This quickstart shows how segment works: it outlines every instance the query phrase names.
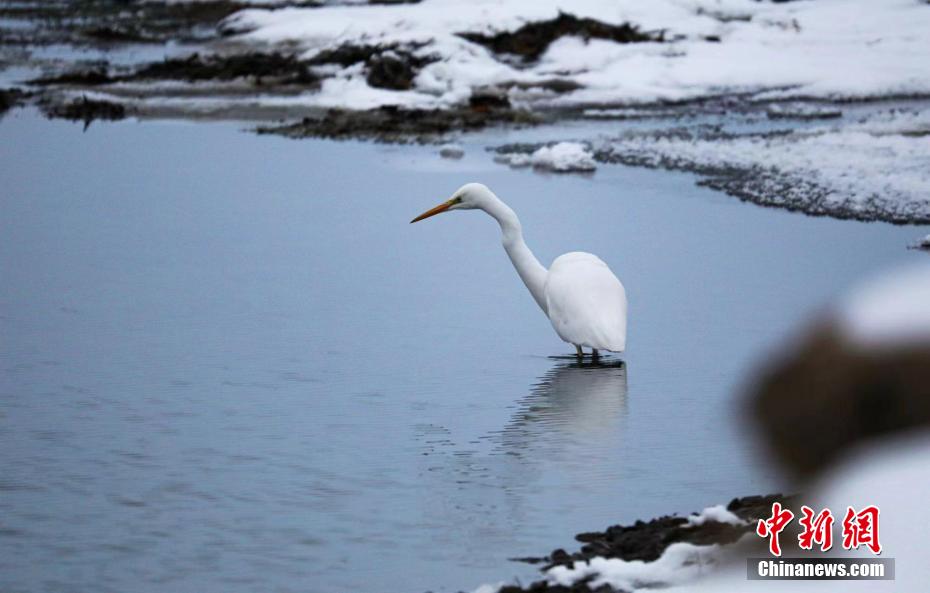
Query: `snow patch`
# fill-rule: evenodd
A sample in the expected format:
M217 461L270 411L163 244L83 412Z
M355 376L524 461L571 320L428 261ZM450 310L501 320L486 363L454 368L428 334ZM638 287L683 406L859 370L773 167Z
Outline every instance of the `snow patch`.
M504 584L504 582L500 582L495 584L484 584L476 588L472 593L497 593Z
M539 83L556 76L581 87L563 94L541 94L537 101L562 105L644 102L696 98L730 92L753 92L760 98L866 98L930 93L926 64L930 63L930 45L925 34L930 28L930 9L916 0L824 0L816 2L766 3L749 0L652 0L579 0L567 6L560 0L510 1L480 0L464 3L447 0L425 0L416 4L348 6L335 4L317 8L252 8L235 13L222 24L225 31L238 33L239 40L262 47L298 47L306 57L345 44L417 44L417 55L439 58L420 71L413 90L398 93L430 95L438 105L464 101L477 86ZM561 10L614 25L629 23L645 31L664 31L666 42L625 43L568 36L555 38L536 62L518 64L458 35L463 32L490 35L517 30L525 24L555 19ZM355 104L351 88L343 88L344 105ZM404 104L395 97L388 104Z
M901 222L930 221L930 111L914 112L887 110L853 123L823 124L795 129L785 133L705 134L700 130L682 134L632 133L613 140L610 148L616 160L636 164L694 170L712 177L725 178L721 183L711 185L766 204L798 208L812 213L864 219L879 218Z
M575 172L590 172L596 170L597 166L592 153L585 144L575 142L560 142L553 145L540 147L530 154L516 153L501 154L496 160L514 167L532 166L537 169L562 173Z
M930 262L921 262L896 269L869 280L852 291L839 308L838 319L840 329L848 340L857 345L865 347L930 344Z
M687 526L690 527L702 525L709 521L737 525L746 525L747 523L731 512L723 505L716 505L704 509L699 513L689 516Z
M660 558L652 562L646 562L639 560L628 561L615 558L593 558L587 562L576 561L573 568L562 566L553 567L546 572L546 579L550 585L560 585L568 587L579 581L586 581L590 589L595 590L606 584L619 590L632 592L642 588L653 588L690 583L714 569L719 563L720 547L716 545L708 546L698 546L688 543L676 543L669 546Z
M881 509L880 536L883 546L882 558L894 558L898 567L910 567L896 572L894 581L872 580L862 591L889 593L924 593L930 578L930 565L926 561L926 493L930 485L930 432L925 430L858 449L845 461L816 484L810 493L808 504L815 508L829 508L836 512L850 506L857 509L874 504ZM783 591L793 593L844 593L854 589L848 581L747 581L745 563L735 563L696 583L684 582L665 591L669 593L734 593ZM837 544L824 556L875 558L869 549L845 550Z
M584 172L596 170L596 165L592 153L585 145L574 142L561 142L554 145L540 148L530 156L530 162L533 166L557 172Z

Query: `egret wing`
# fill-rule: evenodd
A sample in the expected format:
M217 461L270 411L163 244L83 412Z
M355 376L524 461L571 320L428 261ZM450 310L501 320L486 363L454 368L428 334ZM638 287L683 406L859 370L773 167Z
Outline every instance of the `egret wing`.
M557 334L566 342L597 349L619 352L625 349L626 333L627 301L624 286L604 262L592 254L580 252L573 252L561 256L554 261L547 276L545 289L548 316Z

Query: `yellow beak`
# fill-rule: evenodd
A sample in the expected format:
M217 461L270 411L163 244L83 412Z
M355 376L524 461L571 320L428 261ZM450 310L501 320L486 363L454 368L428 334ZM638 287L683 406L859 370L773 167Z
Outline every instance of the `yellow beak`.
M450 199L427 211L421 214L412 220L411 219L411 224L430 217L438 214L443 212L447 210L456 203L455 199Z

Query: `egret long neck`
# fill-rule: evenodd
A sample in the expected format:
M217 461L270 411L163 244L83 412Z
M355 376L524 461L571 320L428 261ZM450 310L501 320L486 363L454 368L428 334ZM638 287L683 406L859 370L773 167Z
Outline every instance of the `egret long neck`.
M486 210L500 225L502 233L502 244L517 272L538 305L544 313L548 314L544 287L548 271L538 260L525 243L520 222L514 211L497 198Z

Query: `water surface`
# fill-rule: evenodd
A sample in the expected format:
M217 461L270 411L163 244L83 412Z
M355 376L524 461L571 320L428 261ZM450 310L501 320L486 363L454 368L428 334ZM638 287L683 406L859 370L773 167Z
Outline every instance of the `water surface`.
M526 582L535 569L506 560L571 546L574 533L673 512L681 513L782 486L740 424L736 393L748 370L813 309L868 271L918 256L904 247L927 230L813 218L752 206L695 186L691 175L620 167L603 168L592 177L542 176L501 167L474 144L463 161L440 161L433 148L289 140L242 133L235 125L126 122L89 127L45 120L19 110L0 121L0 271L0 590L9 591L143 592L148 591L454 591L518 576ZM409 219L472 179L486 182L520 213L530 246L546 264L565 250L590 250L605 259L625 282L630 300L629 352L596 368L576 365L511 269L492 220L476 211L451 214L410 226Z

